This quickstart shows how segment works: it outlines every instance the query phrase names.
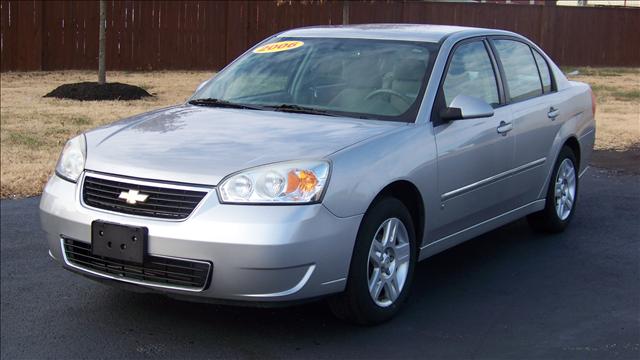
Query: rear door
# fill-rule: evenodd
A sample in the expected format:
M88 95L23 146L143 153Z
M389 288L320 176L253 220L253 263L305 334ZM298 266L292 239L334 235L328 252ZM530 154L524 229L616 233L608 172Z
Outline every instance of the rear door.
M510 110L503 106L503 96L496 64L489 50L489 46L485 39L479 38L465 41L456 45L451 54L437 98L432 118L438 154L438 186L441 202L438 216L433 217L432 229L435 239L451 234L498 215L507 210L512 188L503 174L513 167L515 144L512 132L499 133L498 129L511 122ZM455 97L460 94L475 97L483 100L494 107L494 115L490 117L443 122L439 119L438 110L448 106Z
M537 199L540 191L546 179L548 163L556 160L547 158L556 133L559 129L563 112L561 104L555 101L556 97L554 82L547 62L537 51L524 42L511 38L499 38L491 38L491 43L502 73L508 106L512 114L516 147L513 174L513 182L516 187L513 202L513 208L526 204Z

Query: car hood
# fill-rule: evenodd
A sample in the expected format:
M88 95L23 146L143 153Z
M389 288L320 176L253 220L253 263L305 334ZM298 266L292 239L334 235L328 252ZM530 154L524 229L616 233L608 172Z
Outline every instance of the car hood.
M319 159L355 143L405 125L401 123L264 111L202 107L190 105L181 105L135 116L86 133L87 141L87 154L86 169L94 171L140 178L197 184L216 185L223 178L232 173L255 166L281 161L301 159Z

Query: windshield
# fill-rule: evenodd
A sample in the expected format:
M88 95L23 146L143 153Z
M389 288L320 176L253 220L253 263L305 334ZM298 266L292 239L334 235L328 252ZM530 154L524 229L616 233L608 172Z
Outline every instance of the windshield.
M259 108L328 115L411 122L415 119L437 50L437 45L432 43L363 39L315 38L273 38L240 58L209 82L191 98L192 104L223 104L227 105L241 104L248 108Z

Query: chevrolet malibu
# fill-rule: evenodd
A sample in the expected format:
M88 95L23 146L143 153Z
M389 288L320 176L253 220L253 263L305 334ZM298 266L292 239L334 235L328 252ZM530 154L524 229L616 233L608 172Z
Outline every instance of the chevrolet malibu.
M392 318L410 293L416 262L526 215L533 228L556 233L566 228L575 212L580 178L587 168L595 137L595 101L588 85L570 81L538 46L518 34L496 30L443 26L391 24L303 28L286 31L264 40L201 85L187 103L142 114L87 132L68 141L40 200L41 224L47 236L51 256L65 268L93 279L137 290L153 291L184 299L254 305L288 304L326 296L336 316L361 324L376 324Z

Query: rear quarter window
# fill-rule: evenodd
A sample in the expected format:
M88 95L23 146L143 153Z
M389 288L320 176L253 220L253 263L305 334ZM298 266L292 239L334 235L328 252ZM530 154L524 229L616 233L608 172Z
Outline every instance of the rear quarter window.
M542 56L541 54L534 50L533 52L535 60L537 64L539 70L544 94L552 92L552 82L551 75L548 64Z

